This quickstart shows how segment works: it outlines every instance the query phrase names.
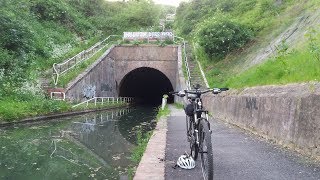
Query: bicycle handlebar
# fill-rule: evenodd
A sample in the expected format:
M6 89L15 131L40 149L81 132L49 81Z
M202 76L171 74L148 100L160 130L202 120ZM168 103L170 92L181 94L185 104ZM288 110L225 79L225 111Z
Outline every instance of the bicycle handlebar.
M221 93L221 92L229 90L229 88L212 88L214 89L202 90L204 91L198 90L184 90L185 93L196 94L204 94L210 92L214 93L215 94Z
M192 94L204 94L210 92L214 93L212 94L217 94L222 92L225 91L229 90L229 88L215 88L211 89L205 90L202 91L197 89L193 90L187 90L179 91L175 91L169 92L169 94L174 95L181 96L179 97L184 97L185 95L186 94L182 94L182 92Z
M171 95L176 95L180 97L184 97L186 95L180 92L182 91L173 91L168 93Z

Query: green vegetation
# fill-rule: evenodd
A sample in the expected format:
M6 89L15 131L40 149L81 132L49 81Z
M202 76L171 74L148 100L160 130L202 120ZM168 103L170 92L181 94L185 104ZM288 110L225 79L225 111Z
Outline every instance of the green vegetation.
M142 133L142 129L138 129L138 130L136 133L137 142L137 146L134 149L131 156L131 160L138 165L139 161L140 162L143 155L145 151L148 144L148 142L151 137L153 133L153 131L149 131L145 133ZM156 117L157 122L161 117L166 116L170 114L170 111L167 106L166 106L163 111L161 107L162 106L158 107L158 113ZM132 167L128 169L129 179L133 179L136 167Z
M215 1L207 0L192 0L190 3L184 3L178 7L176 19L174 26L176 32L185 37L195 45L195 53L204 67L210 87L225 86L229 86L234 88L270 84L283 84L295 82L315 81L319 81L319 71L312 67L319 67L319 48L319 33L314 30L310 31L308 37L300 41L296 47L290 44L286 49L282 47L278 47L278 54L262 65L258 65L245 72L242 71L251 63L247 61L254 56L262 48L268 46L275 38L300 17L307 14L313 14L320 6L319 1L300 1L286 0L282 1L268 0L249 0L245 1L237 0L219 0ZM286 45L285 41L282 45Z
M3 122L10 122L16 120L17 120L28 117L40 115L45 114L61 112L67 111L71 109L71 106L67 103L63 101L50 100L43 98L45 97L30 95L31 96L25 95L27 96L19 97L15 96L11 97L7 97L1 101L0 102L0 123ZM31 99L25 99L29 97Z
M178 109L183 109L184 107L184 105L179 103L174 103L175 107Z
M137 142L137 146L133 149L130 159L135 163L135 166L131 166L128 170L127 172L128 172L129 179L132 180L136 171L136 167L139 163L140 162L143 155L146 149L148 142L152 135L153 131L145 132L147 133L142 133L142 130L140 129L138 129L136 133Z
M252 33L251 29L239 23L231 21L227 18L214 18L206 21L205 23L201 24L201 27L197 35L199 40L199 44L203 47L205 52L209 55L219 57L224 56L231 51L241 47L251 39Z
M59 113L74 111L93 109L97 109L118 107L122 107L128 105L125 103L111 103L97 104L97 106L93 103L89 103L89 105L84 104L79 106L75 108L72 108L72 104L64 101L54 100L50 100L42 96L36 95L27 95L18 97L16 96L8 97L2 101L0 101L0 123L7 122L18 121L24 118L48 114Z
M149 140L153 132L151 131L148 132L144 134L142 134L142 130L141 129L137 131L137 143L138 145L133 152L131 158L134 162L139 163L147 146ZM166 106L163 111L160 106L158 109L158 113L156 117L156 118L158 121L161 117L166 116L170 113L170 109L169 111L168 106Z
M157 114L156 118L158 121L161 117L166 116L170 114L170 110L169 110L168 106L164 106L166 107L162 110L162 108L161 107L157 108L160 110L158 110L158 114Z
M272 84L285 84L298 82L315 81L320 81L320 61L319 57L320 43L320 34L318 33L316 38L310 41L309 47L303 47L298 50L294 49L290 51L284 45L285 49L280 49L277 56L269 59L264 63L258 66L253 67L246 71L232 78L229 78L225 85L234 88L239 88L247 86L265 85Z
M97 42L112 34L121 34L125 31L131 31L150 30L154 28L158 25L160 16L170 10L170 8L157 6L148 0L121 2L110 2L102 0L28 0L18 1L2 0L0 3L0 30L1 34L0 39L0 121L7 121L42 114L64 111L68 109L68 104L63 102L52 101L45 98L41 90L39 78L46 76L53 63L58 63L70 57L91 46ZM101 55L101 52L87 62L82 64L76 69L62 77L59 85L64 86L98 57Z
M133 153L131 155L131 160L137 164L140 162L143 155L147 146L149 140L153 132L151 131L148 132L143 134L141 130L138 130L136 133L137 142L137 146L133 151Z
M83 62L79 64L78 65L61 76L60 77L58 81L58 86L61 87L66 87L69 82L74 79L82 72L86 69L87 69L89 65L90 65L94 62L105 53L105 51L110 47L108 46L99 51L90 58Z

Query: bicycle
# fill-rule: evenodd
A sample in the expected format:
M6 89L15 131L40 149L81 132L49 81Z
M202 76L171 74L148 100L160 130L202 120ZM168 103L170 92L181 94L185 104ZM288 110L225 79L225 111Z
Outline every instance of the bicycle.
M178 97L183 97L186 95L190 103L185 107L186 116L187 138L190 145L191 155L194 160L197 160L199 153L201 160L201 167L204 180L213 180L213 156L211 138L212 130L211 132L208 111L203 108L202 102L201 95L210 92L214 94L218 94L224 91L228 91L228 88L216 88L204 90L200 90L200 85L198 84L193 86L194 90L185 90L177 92L172 92L169 94L180 96Z

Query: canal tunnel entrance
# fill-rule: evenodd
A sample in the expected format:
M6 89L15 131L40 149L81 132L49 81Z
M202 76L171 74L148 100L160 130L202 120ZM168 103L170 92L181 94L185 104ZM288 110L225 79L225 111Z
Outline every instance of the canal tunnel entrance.
M119 85L119 96L124 97L134 97L137 102L139 103L156 105L161 104L163 95L169 93L167 92L173 91L173 87L169 79L160 71L153 68L142 67L134 70L128 73L122 80ZM169 104L173 102L173 98L170 96L168 100Z

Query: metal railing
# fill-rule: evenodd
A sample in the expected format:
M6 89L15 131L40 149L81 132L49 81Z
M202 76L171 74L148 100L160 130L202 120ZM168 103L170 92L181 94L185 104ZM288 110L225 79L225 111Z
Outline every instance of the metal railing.
M56 92L52 91L54 92L50 92L50 95L51 99L56 100L60 100L64 101L66 97L65 92ZM55 99L56 95L59 95L57 96L61 98L56 98Z
M119 103L130 103L134 100L133 99L132 97L95 97L93 98L80 103L73 106L71 107L74 108L78 106L86 104L86 106L87 108L90 102L94 102L94 104L96 107L98 103L102 105L105 103L114 103L112 104Z
M202 77L207 88L210 88L204 72L201 65L200 60L199 62L198 57L196 53L195 54L196 61L200 70ZM195 49L196 48L196 46L194 42L193 44L193 48ZM194 52L196 51L194 49Z
M78 64L84 61L89 59L102 49L109 45L110 44L105 42L108 42L106 41L113 37L122 37L119 35L111 35L109 36L103 40L97 43L88 49L82 51L76 55L70 58L64 62L60 63L54 63L53 66L53 76L54 84L56 85L58 84L59 76L60 76L76 66Z
M184 38L178 36L174 36L174 38L181 39L183 43L183 47L184 61L187 73L187 83L186 81L187 85L187 88L190 89L191 89L191 84L190 79L191 79L189 67L187 56L186 51L186 40L185 42Z

